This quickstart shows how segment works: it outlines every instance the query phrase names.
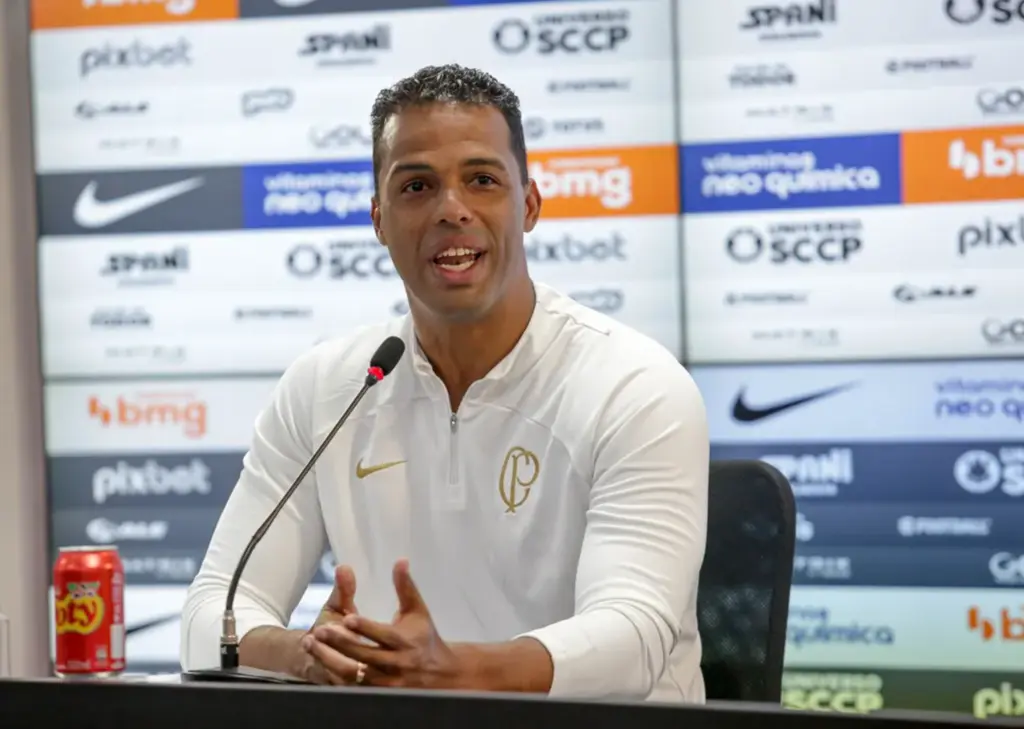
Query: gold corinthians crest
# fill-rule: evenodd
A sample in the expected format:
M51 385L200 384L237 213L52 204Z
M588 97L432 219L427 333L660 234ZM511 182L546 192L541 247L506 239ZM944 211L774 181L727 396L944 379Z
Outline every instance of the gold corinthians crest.
M502 500L506 507L505 513L513 513L526 502L529 497L532 486L539 476L540 464L537 455L521 447L516 446L510 449L504 458L499 477L499 492Z

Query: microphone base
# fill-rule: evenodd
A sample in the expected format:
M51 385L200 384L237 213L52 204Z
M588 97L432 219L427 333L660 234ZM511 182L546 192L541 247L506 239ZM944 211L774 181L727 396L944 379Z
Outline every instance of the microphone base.
M275 672L249 667L238 667L229 669L221 668L203 669L181 672L182 682L239 683L313 685L309 682L288 674Z

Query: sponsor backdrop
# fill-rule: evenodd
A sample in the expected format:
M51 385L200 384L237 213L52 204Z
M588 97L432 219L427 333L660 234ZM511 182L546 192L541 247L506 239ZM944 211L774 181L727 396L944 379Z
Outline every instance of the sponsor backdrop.
M1024 714L1024 532L1024 295L1024 78L1022 74L1023 0L820 0L778 3L749 0L573 0L508 3L488 0L156 0L145 2L34 1L32 58L39 223L40 291L52 545L116 543L128 572L129 661L136 670L175 670L179 607L240 468L256 416L289 361L318 341L407 310L404 289L369 223L373 178L368 111L378 89L428 63L459 62L491 70L521 97L531 174L545 199L543 221L525 243L533 276L659 340L691 368L707 400L715 458L761 458L791 479L800 507L784 703L791 708L867 712L887 707L950 709L985 716ZM308 625L325 598L333 560L329 554L292 622Z

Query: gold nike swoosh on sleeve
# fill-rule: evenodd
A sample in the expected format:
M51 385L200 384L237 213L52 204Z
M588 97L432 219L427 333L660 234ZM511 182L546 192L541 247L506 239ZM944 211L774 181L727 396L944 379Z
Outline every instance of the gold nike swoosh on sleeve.
M388 462L366 467L363 467L361 458L356 467L356 477L359 479L363 479L370 475L405 463L404 460Z

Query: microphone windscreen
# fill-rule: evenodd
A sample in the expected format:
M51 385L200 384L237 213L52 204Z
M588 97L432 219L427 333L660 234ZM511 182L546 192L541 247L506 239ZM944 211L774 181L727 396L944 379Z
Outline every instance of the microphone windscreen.
M372 357L369 366L379 368L385 376L391 373L403 355L405 350L405 344L401 338L394 336L390 336L383 341Z

